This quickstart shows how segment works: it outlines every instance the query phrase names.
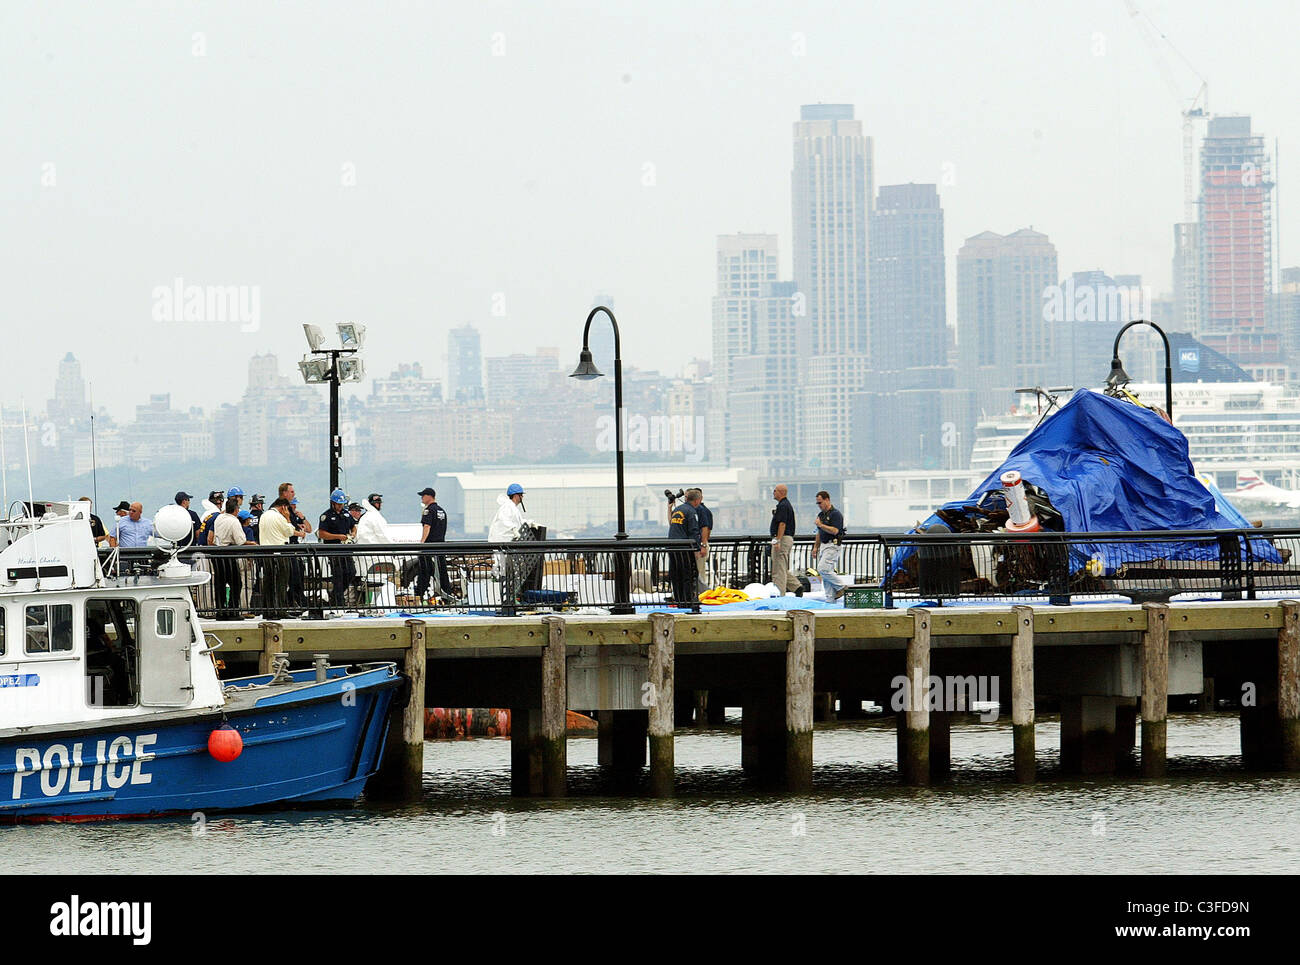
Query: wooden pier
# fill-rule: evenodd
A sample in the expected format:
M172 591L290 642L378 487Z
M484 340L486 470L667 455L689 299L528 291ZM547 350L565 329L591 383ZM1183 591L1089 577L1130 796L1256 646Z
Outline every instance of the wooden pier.
M742 707L742 770L759 783L799 791L813 787L815 716L832 714L836 693L846 717L870 699L896 715L900 779L919 786L946 777L951 761L949 726L954 712L970 711L966 698L985 684L1011 722L1015 778L1035 781L1034 710L1046 700L1060 705L1062 771L1106 775L1132 764L1140 714L1139 772L1151 778L1164 774L1169 698L1217 699L1240 714L1243 764L1252 769L1300 769L1300 603L1250 600L1246 602L719 613L618 616L559 615L507 618L362 619L209 624L231 675L269 665L272 654L284 651L297 664L327 653L334 664L396 659L413 683L413 699L393 722L386 765L375 790L406 798L420 792L425 706L492 706L512 709L512 790L521 795L564 796L566 786L565 710L591 712L599 722L599 761L655 796L671 795L674 781L674 728L717 721L722 706Z

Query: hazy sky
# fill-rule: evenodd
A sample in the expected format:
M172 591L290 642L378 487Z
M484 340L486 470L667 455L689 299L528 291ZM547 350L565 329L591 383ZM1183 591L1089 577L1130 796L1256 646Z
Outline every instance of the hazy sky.
M57 358L70 349L83 359L98 401L123 417L151 391L170 391L179 406L234 401L243 390L248 355L273 350L286 370L303 353L302 322L360 321L370 327L366 358L371 375L410 359L443 376L447 328L472 321L483 331L485 356L555 344L576 360L585 311L598 290L615 294L627 363L674 373L693 355L708 356L715 235L743 230L779 233L784 274L789 276L791 131L801 103L852 102L874 141L877 184L938 181L945 211L952 319L952 259L965 236L1032 225L1057 244L1062 272L1095 268L1143 275L1159 294L1169 286L1172 227L1181 215L1181 108L1121 2L775 3L299 3L99 4L7 1L0 6L3 138L0 144L0 301L11 360L0 402L38 404L50 395ZM1294 4L1143 1L1139 4L1209 81L1211 109L1253 114L1256 129L1281 143L1280 186L1300 185L1294 70L1300 14ZM154 289L179 277L194 285L242 285L259 295L259 323L156 321ZM1280 191L1281 264L1296 262L1290 230L1300 189ZM1199 81L1166 47L1172 79L1189 99Z

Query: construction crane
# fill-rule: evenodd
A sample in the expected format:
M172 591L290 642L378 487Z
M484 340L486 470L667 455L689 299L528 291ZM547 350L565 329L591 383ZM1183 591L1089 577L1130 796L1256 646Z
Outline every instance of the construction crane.
M1207 81L1146 14L1139 10L1133 0L1124 0L1128 12L1143 40L1151 50L1156 65L1181 107L1186 102L1182 90L1175 79L1161 42L1178 57L1200 83L1195 94L1181 111L1183 147L1184 214L1184 222L1197 221L1197 181L1194 168L1195 149L1194 136L1194 122L1209 118Z

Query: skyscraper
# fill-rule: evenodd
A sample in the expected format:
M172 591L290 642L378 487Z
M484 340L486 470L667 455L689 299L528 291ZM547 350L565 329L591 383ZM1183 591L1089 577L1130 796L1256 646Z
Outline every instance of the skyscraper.
M483 399L483 372L480 335L471 323L450 330L448 338L448 368L447 397L449 401L470 401Z
M1200 332L1201 257L1199 243L1200 223L1190 222L1174 224L1173 286L1175 330L1185 331L1194 336Z
M615 351L613 327L605 313L599 313L592 321L588 344L593 356L593 362L601 372L608 376L611 384L608 393L612 401L612 384L614 369L614 357ZM614 296L608 293L597 293L587 311L602 306L617 314Z
M725 406L729 414L728 451L731 464L753 469L763 475L780 475L793 473L798 467L797 431L803 423L798 414L798 377L797 326L792 310L795 282L766 283L761 297L749 299L750 326L740 341L740 353L727 358L730 373Z
M957 304L959 384L974 391L972 420L980 412L1001 413L1015 402L1014 388L1048 384L1053 381L1061 342L1059 324L1045 319L1045 293L1058 286L1057 252L1045 234L1025 228L1005 236L989 231L968 238L957 254Z
M715 445L714 452L725 460L731 458L732 431L729 419L736 410L730 396L733 369L738 358L754 354L755 330L760 309L760 298L778 278L778 251L776 235L739 233L717 236L715 296L712 301L712 347L714 392L721 403L710 419L709 432L712 440L725 440L725 445ZM794 391L792 380L787 390Z
M1279 362L1283 350L1279 334L1271 328L1269 318L1272 264L1272 187L1271 164L1262 134L1252 134L1250 116L1218 116L1210 118L1201 151L1200 263L1201 267L1200 339L1251 371Z
M801 458L806 467L847 472L853 461L851 437L844 431L851 417L853 393L862 389L870 365L869 300L869 216L873 193L872 140L863 135L861 122L854 119L852 104L804 105L794 128L792 186L795 280L798 287L795 317L807 312L811 354L801 366Z
M59 361L53 399L47 403L47 413L49 418L59 423L68 421L77 422L89 419L90 409L86 396L86 385L80 363L70 351Z
M871 364L874 371L891 371L947 364L946 295L943 241L943 213L935 184L906 184L881 187L870 227L871 262L870 285L871 302L870 321Z

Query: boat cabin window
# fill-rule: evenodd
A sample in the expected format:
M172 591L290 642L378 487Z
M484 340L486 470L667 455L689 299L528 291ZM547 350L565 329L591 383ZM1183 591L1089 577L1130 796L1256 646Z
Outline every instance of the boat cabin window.
M27 654L42 654L71 652L73 648L72 609L71 604L46 604L26 606L26 639L25 648Z
M137 705L139 690L137 640L138 611L136 601L129 599L97 598L87 602L85 615L87 704L99 707L128 707Z
M158 636L163 637L171 637L175 635L175 610L170 608L160 608L156 614L156 626L155 631Z

